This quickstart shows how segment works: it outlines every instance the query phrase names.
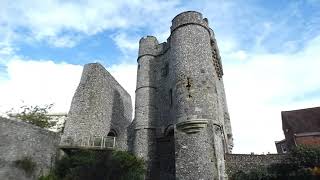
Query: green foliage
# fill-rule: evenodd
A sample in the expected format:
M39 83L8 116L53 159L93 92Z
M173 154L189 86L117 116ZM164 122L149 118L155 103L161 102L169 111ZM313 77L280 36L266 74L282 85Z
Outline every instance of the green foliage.
M299 168L309 168L320 167L320 147L318 146L309 147L305 146L299 146L291 151L291 156L289 156L289 162L293 164Z
M112 155L113 161L113 165L115 165L114 170L117 170L117 167L121 167L119 168L122 170L117 173L122 173L121 171L126 172L126 175L122 177L122 180L138 180L143 179L143 176L145 172L144 165L144 161L141 159L137 158L131 154L120 151L113 151Z
M36 163L32 161L32 158L30 157L24 157L20 160L16 160L14 163L15 166L20 169L24 170L24 172L25 172L27 176L31 176L35 171L36 167Z
M264 167L254 169L248 172L238 171L232 175L231 180L312 180L319 179L320 175L319 171L320 167L320 147L314 147L300 146L292 150L292 153L288 154L288 158L283 162L277 164L273 164L266 168L262 168Z
M55 174L51 172L47 175L45 176L41 176L37 179L40 180L58 180L57 176L53 175Z
M118 151L88 151L80 150L72 153L71 155L63 157L62 159L56 162L55 168L52 174L48 177L42 177L42 180L88 180L86 179L95 180L105 179L108 180L142 180L144 176L145 171L144 166L144 161L126 152Z
M12 110L6 114L11 117L14 117L28 123L38 126L42 128L50 128L56 125L56 122L49 121L51 120L51 117L48 116L48 112L53 106L53 104L48 104L50 105L38 106L26 106L28 105L21 106L17 113L12 113L13 110Z

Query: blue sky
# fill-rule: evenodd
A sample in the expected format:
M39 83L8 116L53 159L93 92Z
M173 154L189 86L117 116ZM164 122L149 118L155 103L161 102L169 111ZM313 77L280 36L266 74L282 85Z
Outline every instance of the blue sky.
M180 12L188 10L195 10L200 12L209 19L209 24L215 32L221 54L225 74L224 79L235 142L234 153L248 153L253 152L260 153L275 152L274 141L283 139L280 112L286 110L311 107L320 105L320 70L320 0L254 0L220 1L208 0L190 1L174 0L170 1L150 0L143 1L137 0L106 1L102 0L22 0L18 1L0 0L0 109L2 113L11 108L21 106L22 101L27 104L42 104L55 103L54 112L67 112L69 108L74 91L79 81L83 65L90 62L101 62L129 92L134 99L138 42L141 37L148 35L155 35L160 42L165 41L168 36L172 18Z

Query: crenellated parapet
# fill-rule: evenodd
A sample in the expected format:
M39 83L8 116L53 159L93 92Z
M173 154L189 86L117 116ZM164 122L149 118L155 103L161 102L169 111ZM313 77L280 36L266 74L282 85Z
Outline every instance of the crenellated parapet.
M159 53L157 52L158 48L157 47L159 43L158 42L157 38L153 36L147 36L142 38L141 38L139 42L139 48L138 59L143 56L148 55L153 56L155 56Z
M205 18L203 18L202 14L198 12L194 11L185 11L187 12L183 12L174 17L172 21L172 26L170 27L171 31L171 33L173 32L180 27L188 25L198 25L204 27L210 34L210 31L208 25L208 20Z
M169 46L167 42L164 42L159 44L157 38L153 36L147 36L140 39L139 44L138 60L138 62L140 58L144 56L158 56L164 54L169 48Z

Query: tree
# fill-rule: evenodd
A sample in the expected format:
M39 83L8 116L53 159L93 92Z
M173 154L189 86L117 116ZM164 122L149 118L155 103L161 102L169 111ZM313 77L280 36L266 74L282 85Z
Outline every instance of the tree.
M25 105L21 106L17 113L12 113L14 112L13 108L11 111L7 112L7 114L9 117L13 117L21 120L28 123L38 126L42 128L50 128L56 125L56 122L52 121L51 122L52 119L49 115L48 117L48 112L53 106L53 104L49 104L47 105L41 106L35 105L37 106L33 106Z

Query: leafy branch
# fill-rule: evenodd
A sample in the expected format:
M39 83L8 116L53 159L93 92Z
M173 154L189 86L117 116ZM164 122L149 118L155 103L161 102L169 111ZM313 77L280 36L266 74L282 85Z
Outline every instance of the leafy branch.
M56 125L56 122L52 121L51 122L52 119L49 115L48 117L48 112L53 106L53 104L50 104L42 106L35 105L37 106L31 106L25 105L21 106L17 113L13 113L14 109L6 113L9 117L13 117L21 120L28 123L38 126L42 128L50 128Z

